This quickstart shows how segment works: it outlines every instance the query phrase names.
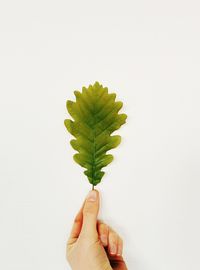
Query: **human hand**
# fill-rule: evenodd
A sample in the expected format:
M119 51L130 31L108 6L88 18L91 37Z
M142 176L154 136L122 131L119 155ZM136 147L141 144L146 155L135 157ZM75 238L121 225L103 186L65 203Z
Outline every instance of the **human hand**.
M89 192L89 193L74 221L70 236L67 243L67 259L72 269L73 270L128 270L122 256L123 242L117 233L110 227L101 221L98 221L97 219L99 208L99 194L97 190L94 190Z

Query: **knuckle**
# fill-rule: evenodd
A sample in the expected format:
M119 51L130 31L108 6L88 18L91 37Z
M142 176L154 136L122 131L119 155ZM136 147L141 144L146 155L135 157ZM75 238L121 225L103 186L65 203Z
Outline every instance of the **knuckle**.
M94 209L93 205L91 205L87 204L84 208L83 210L83 214L87 214L85 215L90 214L94 213Z
M97 221L98 225L105 224L102 219L98 219Z
M107 232L107 225L105 224L100 224L100 230L105 233Z

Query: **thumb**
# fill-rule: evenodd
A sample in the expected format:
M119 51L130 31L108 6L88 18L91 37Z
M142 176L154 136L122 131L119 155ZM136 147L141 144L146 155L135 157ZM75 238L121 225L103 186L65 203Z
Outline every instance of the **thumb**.
M97 232L96 226L97 222L97 218L99 209L99 193L97 190L94 190L90 191L86 198L83 208L83 220L82 229L82 233L87 234L92 234Z

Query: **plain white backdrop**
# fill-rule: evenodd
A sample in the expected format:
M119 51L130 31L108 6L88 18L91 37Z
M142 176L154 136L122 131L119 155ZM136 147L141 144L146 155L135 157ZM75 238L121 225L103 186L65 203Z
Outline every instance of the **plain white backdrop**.
M0 1L0 268L4 270L61 270L70 269L65 260L65 244L75 215L90 188L82 168L71 159L74 153L69 143L71 136L66 130L63 123L68 116L65 106L66 99L74 99L73 91L98 81L116 93L118 99L124 102L123 111L128 115L127 124L115 133L122 135L122 144L117 148L112 150L115 160L105 169L106 174L98 188L101 193L101 208L100 217L115 228L122 236L125 244L124 255L130 270L200 270L200 264L200 215L200 69L200 4L198 0L140 1L88 1L45 0L25 1Z

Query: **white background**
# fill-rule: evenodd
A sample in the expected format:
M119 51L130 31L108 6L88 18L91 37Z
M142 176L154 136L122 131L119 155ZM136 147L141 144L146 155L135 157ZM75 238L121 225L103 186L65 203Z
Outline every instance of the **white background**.
M122 135L122 143L118 148L112 150L115 160L105 169L106 174L98 188L101 193L102 206L100 217L114 227L123 237L125 246L124 255L130 270L200 270L200 219L199 214L200 196L200 15L200 4L198 0L140 1L88 1L41 0L27 1L0 1L0 268L4 270L59 270L70 269L65 260L65 244L73 219L90 187L81 167L74 163L72 157L74 153L69 144L71 137L65 128L63 122L68 116L65 106L66 99L74 99L73 91L98 81L116 93L119 100L124 102L123 112L128 114L127 123L116 134Z

